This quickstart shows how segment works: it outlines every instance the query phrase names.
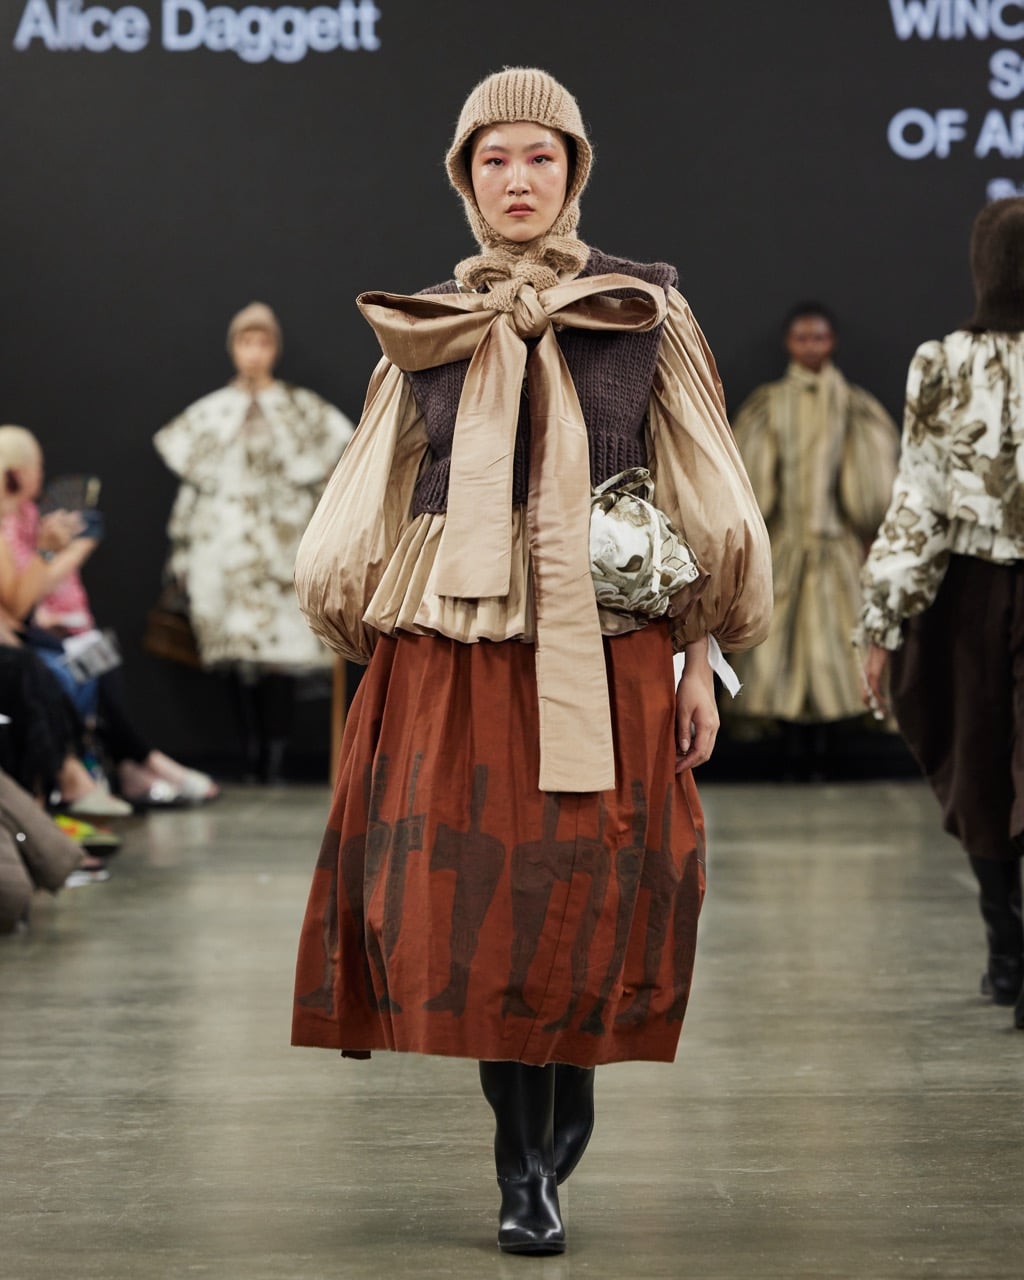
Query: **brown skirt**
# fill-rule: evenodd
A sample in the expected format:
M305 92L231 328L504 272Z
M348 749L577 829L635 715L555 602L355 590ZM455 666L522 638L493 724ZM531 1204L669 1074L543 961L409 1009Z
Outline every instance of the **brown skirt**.
M469 644L428 636L382 637L359 689L346 727L334 799L314 876L300 940L292 1043L336 1049L357 1057L377 1048L540 1064L556 1061L586 1066L631 1059L669 1061L675 1053L689 995L698 917L705 889L703 816L690 771L675 775L673 676L668 628L662 624L604 641L615 738L617 788L600 794L544 793L538 790L538 718L533 646L515 641Z
M1003 565L954 554L932 606L903 624L904 643L892 659L891 700L899 728L942 807L944 829L959 839L969 856L993 860L1010 860L1021 856L1024 827L1024 564Z

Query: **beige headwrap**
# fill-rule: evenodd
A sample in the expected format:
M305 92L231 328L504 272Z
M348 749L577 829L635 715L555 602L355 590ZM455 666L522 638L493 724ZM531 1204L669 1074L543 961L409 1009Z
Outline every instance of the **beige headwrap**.
M230 353L236 336L248 330L261 330L270 334L276 342L278 355L280 355L283 347L283 337L279 322L274 312L267 304L260 302L252 302L237 313L230 322L227 335L227 346Z
M450 182L463 199L467 217L482 252L455 265L455 276L463 285L474 289L485 284L491 286L492 303L498 310L510 310L521 283L531 283L538 291L558 285L560 270L578 274L587 262L589 247L575 235L580 215L578 197L588 181L593 155L577 102L567 89L542 69L513 67L491 74L473 89L462 108L446 161ZM468 145L477 130L489 124L534 121L566 135L575 144L575 160L563 209L547 234L522 245L503 238L486 222L478 208L466 162Z

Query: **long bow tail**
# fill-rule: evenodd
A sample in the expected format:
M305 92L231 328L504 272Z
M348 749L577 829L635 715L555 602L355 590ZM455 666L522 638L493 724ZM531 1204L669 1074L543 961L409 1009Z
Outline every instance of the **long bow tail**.
M664 321L667 309L664 290L633 277L607 273L540 290L522 284L509 309L496 309L490 294L416 295L362 294L357 305L376 332L385 356L401 370L413 371L470 359L454 430L447 511L431 582L437 594L461 598L506 597L511 575L513 460L524 373L528 379L531 438L527 518L537 630L536 653L540 733L540 790L590 793L615 787L611 718L601 632L590 570L589 531L591 488L587 430L575 388L554 334L554 325L599 331L648 331ZM611 292L629 289L629 298L610 297ZM539 339L528 354L526 339Z

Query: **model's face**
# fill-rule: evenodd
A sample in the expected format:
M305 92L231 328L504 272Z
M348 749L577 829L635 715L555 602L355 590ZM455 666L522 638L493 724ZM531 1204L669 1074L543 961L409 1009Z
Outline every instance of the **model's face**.
M811 372L818 373L831 357L836 347L836 339L832 327L824 317L809 316L797 318L790 326L785 337L785 347L791 359Z
M523 244L544 235L555 222L565 202L569 173L569 153L561 134L545 126L529 122L513 122L487 127L477 132L471 147L470 169L474 194L481 214L490 227L507 240Z
M272 335L261 329L245 330L236 336L232 344L232 357L238 373L247 380L260 381L270 377L277 359L277 343Z

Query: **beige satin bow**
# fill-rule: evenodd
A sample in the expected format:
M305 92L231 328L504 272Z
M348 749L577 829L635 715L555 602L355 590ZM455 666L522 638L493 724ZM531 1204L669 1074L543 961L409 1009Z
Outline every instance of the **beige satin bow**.
M611 721L602 640L590 568L589 533L591 490L587 430L575 388L554 334L553 325L600 331L648 331L662 322L668 310L664 290L628 275L608 274L577 279L538 292L531 284L521 285L510 310L496 310L488 294L401 295L373 292L359 296L358 307L376 332L385 356L401 370L415 371L469 358L470 362L455 422L447 511L431 586L438 594L462 598L507 596L511 573L513 458L524 372L528 383L531 433L527 519L537 629L536 658L540 721L540 789L547 791L597 792L615 787ZM623 288L640 295L621 299L607 295ZM530 352L524 340L539 339Z

